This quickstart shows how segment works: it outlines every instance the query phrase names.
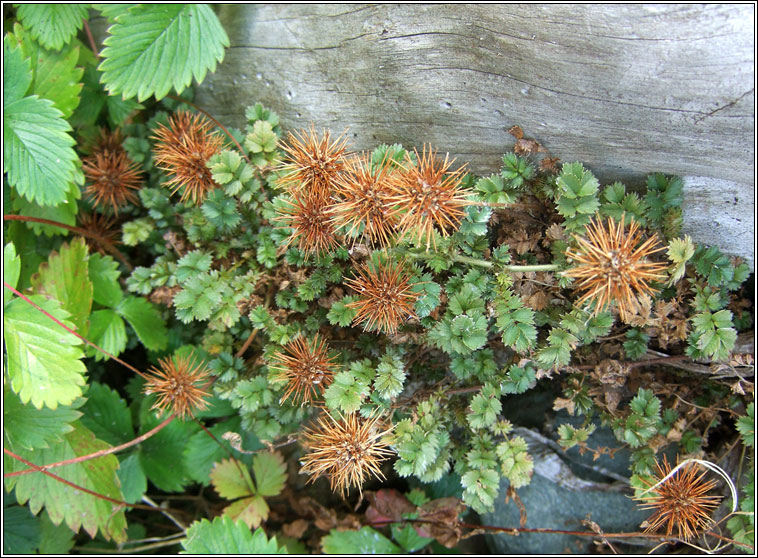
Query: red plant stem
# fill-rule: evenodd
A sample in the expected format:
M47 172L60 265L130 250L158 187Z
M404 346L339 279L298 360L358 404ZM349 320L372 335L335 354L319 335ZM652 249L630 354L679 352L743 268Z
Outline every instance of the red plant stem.
M41 308L27 297L5 282L3 282L4 287L8 289L31 305L64 329L74 335L100 352L134 372L143 378L147 378L147 376L131 365L106 351L65 325L59 320Z
M94 56L99 59L100 55L97 48L96 43L89 27L86 17L83 22L84 29L90 43Z
M205 115L217 126L223 130L225 134L229 137L238 149L240 153L247 163L253 166L242 147L225 126L222 124L208 112L197 105L187 100L177 96L169 94L167 97L176 101L188 104Z
M69 225L55 221L36 217L17 215L4 215L3 219L7 221L12 221L33 222L53 226L67 230L94 240L126 266L129 271L133 271L133 267L120 251L107 240L96 234L81 228Z
M17 455L4 447L4 453L17 460L33 468L35 472L39 472L52 478L75 489L91 495L95 497L109 502L119 506L132 508L143 509L154 511L156 509L146 505L132 504L114 499L78 485L47 471Z
M35 467L34 469L27 469L4 474L4 478L19 476L28 474L36 471L42 472L48 469L90 460L103 456L115 453L138 444L151 437L168 425L175 417L174 413L160 424L144 434L124 444L102 450L86 455L71 459Z

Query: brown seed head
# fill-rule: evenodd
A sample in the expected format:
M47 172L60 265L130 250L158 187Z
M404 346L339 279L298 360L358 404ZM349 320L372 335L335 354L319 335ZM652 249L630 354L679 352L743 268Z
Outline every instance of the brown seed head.
M201 204L209 192L218 186L206 164L211 157L220 151L224 140L221 135L212 131L212 123L202 115L181 111L169 117L169 126L160 125L152 137L157 142L154 147L155 161L157 166L169 174L170 180L164 184L171 189L172 195L182 188L181 201L191 199L195 205Z
M331 383L337 367L334 361L336 357L329 355L329 348L325 341L316 334L312 341L301 337L285 345L282 351L275 353L270 369L277 371L274 379L287 382L284 394L280 400L280 404L291 396L293 405L300 399L301 406L311 402L322 395L327 386Z
M617 223L610 217L605 225L600 221L591 221L587 228L587 239L574 235L578 244L578 248L566 250L567 256L575 261L573 267L563 273L567 276L576 279L575 290L585 292L576 303L579 307L590 301L595 303L594 313L599 314L611 301L616 303L621 319L625 322L635 314L639 305L637 297L641 294L653 294L657 290L649 285L650 281L659 281L665 278L663 272L666 268L666 264L646 261L648 257L665 249L654 235L640 244L642 237L637 221L633 221L625 234L624 215L622 215L621 222Z
M284 226L294 229L285 244L287 246L296 241L300 250L307 252L316 253L322 251L327 251L337 246L334 226L331 220L328 201L318 194L303 192L294 192L291 200L285 201L285 207L281 208L279 215L274 219Z
M89 232L101 238L107 243L114 245L121 244L118 240L118 231L114 228L116 223L115 219L95 212L91 213L81 212L78 216L80 227ZM103 244L89 237L85 237L85 241L91 250L96 250L102 254L106 253L103 248Z
M337 177L334 183L335 197L338 201L332 204L329 209L334 225L338 228L344 226L351 235L362 229L362 238L381 246L388 246L393 232L399 222L397 216L390 215L391 206L388 197L391 192L388 181L390 169L387 159L372 170L370 158L366 153L361 156L352 158L345 164L345 172Z
M88 182L85 191L95 207L110 207L117 216L119 209L128 203L137 203L138 199L135 192L142 185L140 166L131 160L125 151L120 148L116 150L95 151L91 156L82 159L82 168Z
M640 501L641 509L652 509L656 511L647 521L646 532L658 531L665 525L667 537L675 532L677 537L684 540L690 540L701 530L706 529L711 521L711 514L719 504L722 496L710 496L706 494L716 486L715 480L704 481L705 470L698 475L698 467L693 463L686 465L663 483L657 484L672 471L664 455L663 464L657 463L657 474L653 482L643 481L650 487L656 486L646 494L633 498Z
M203 410L207 407L207 403L204 399L208 394L207 388L209 383L208 378L210 371L201 364L195 366L190 357L180 356L173 358L159 359L159 368L151 367L149 376L143 388L145 394L156 394L157 399L152 408L175 413L179 418L192 417L197 410Z
M359 299L346 306L357 309L357 314L352 324L363 323L365 331L379 331L389 334L394 334L401 323L410 317L415 317L414 305L419 295L411 290L414 285L410 281L410 276L406 273L404 264L387 261L377 264L369 261L356 269L356 277L343 281L357 293Z
M392 454L387 437L393 428L386 428L381 423L381 416L375 415L364 419L357 412L343 416L338 414L338 420L329 415L319 417L316 428L304 430L304 446L309 450L302 460L301 472L311 475L310 482L323 475L328 476L332 491L339 491L343 498L351 487L357 487L361 494L364 481L372 475L384 479L379 464Z
M468 192L460 187L465 168L449 171L454 160L449 161L447 153L443 162L436 160L436 152L425 145L421 156L415 151L418 164L414 166L408 154L403 167L404 172L393 173L391 183L392 193L388 198L394 206L392 214L399 216L399 225L402 235L408 234L420 244L425 237L427 250L434 241L434 226L444 237L450 233L449 229L457 229L464 215L464 208L472 203L467 198Z
M281 146L286 156L280 167L285 173L279 180L279 184L287 188L290 192L301 191L320 196L324 199L329 198L333 181L344 168L343 156L345 152L347 139L344 135L339 137L332 141L330 131L325 130L319 139L312 124L310 129L288 134L288 142Z

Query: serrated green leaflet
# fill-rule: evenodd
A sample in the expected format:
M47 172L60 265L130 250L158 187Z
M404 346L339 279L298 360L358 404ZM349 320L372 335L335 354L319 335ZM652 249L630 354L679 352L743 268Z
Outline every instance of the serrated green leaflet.
M24 97L32 81L31 63L28 59L24 57L22 50L7 34L3 42L3 101L4 107Z
M8 182L23 196L42 205L56 205L65 201L69 186L69 182L73 180L77 156L71 147L75 142L68 133L71 127L49 100L31 96L4 105L3 129L4 169L8 174Z
M225 46L229 46L229 39L210 7L203 4L147 4L134 6L129 11L118 16L116 22L110 29L110 35L103 43L107 46L102 52L103 61L99 68L103 72L102 81L111 95L120 94L126 99L136 96L140 102L152 95L161 100L173 88L178 94L191 84L193 76L199 82L203 80L207 71L214 71L217 63L223 59Z
M7 371L14 392L19 394L21 401L25 404L31 401L35 407L40 408L44 405L54 410L59 404L66 405L70 404L82 393L81 386L86 383L83 374L87 371L80 359L85 355L79 347L82 341L23 300L14 298L5 308L3 319L7 359ZM62 309L57 301L33 294L30 300L68 326L74 325L67 321L69 314Z
M88 320L92 303L92 284L89 280L88 269L88 249L83 239L80 237L75 239L69 244L63 244L58 253L54 252L49 256L48 261L40 266L38 273L32 277L32 283L35 293L47 295L59 301L63 309L70 314L69 320L74 324L77 332L86 337L88 328Z
M124 501L131 503L139 502L147 490L147 479L139 461L139 453L135 451L121 461L118 472L118 476L124 497Z
M373 554L394 554L401 553L401 549L386 537L371 527L364 527L356 531L339 531L332 529L329 534L322 539L322 548L325 554L346 554L350 555Z
M4 247L3 266L3 281L13 288L17 287L19 277L21 268L21 261L16 252L15 245L11 242ZM10 290L4 287L2 292L4 293L3 300L4 305L11 300L13 296Z
M83 414L70 407L58 406L55 410L46 408L36 409L29 405L24 405L7 384L3 390L4 445L10 450L16 452L27 450L46 448L53 444L61 442L64 435L73 429L71 424Z
M246 466L238 461L230 459L226 459L216 464L210 475L211 482L214 488L219 495L227 500L231 500L255 494L254 485Z
M111 256L104 256L98 253L90 254L88 271L90 280L93 286L93 300L99 304L109 307L115 307L123 299L123 294L118 279L120 275L118 268L118 263L114 261Z
M28 508L16 505L6 506L6 500L4 497L3 502L3 554L34 554L41 540L41 529L39 519L30 513Z
M277 496L282 490L287 480L286 467L280 454L276 452L262 452L255 455L253 459L253 470L255 481L256 492L262 496Z
M116 512L114 504L76 489L46 475L35 473L5 480L7 487L14 488L19 503L28 503L30 510L36 515L44 506L54 524L59 524L63 519L74 532L83 527L93 538L99 529L105 539L123 542L126 538L126 523L123 509ZM103 495L121 501L122 497L116 474L118 460L112 454L95 459L57 468L52 472L68 481ZM92 433L76 421L73 430L64 436L65 440L46 449L19 452L20 456L37 465L52 463L90 454L108 448L107 444L96 439ZM6 461L14 471L28 468L25 464L15 461Z
M17 16L29 30L31 36L47 49L59 50L71 39L82 26L83 22L88 16L88 6L84 4L23 4L18 7Z
M32 40L25 36L25 31L20 25L16 23L13 34L9 34L9 38L20 45L24 56L30 59L33 80L29 93L53 101L55 107L62 112L64 118L69 118L78 105L80 100L79 96L82 88L81 80L84 70L76 66L79 59L79 47L74 44L69 45L59 52L48 50L40 46Z
M190 466L182 457L186 441L201 429L196 423L187 421L173 420L170 424L142 443L140 447L139 456L141 466L150 481L162 490L169 492L180 492L190 481L188 470ZM141 434L156 426L165 418L164 414L157 418L149 408L151 398L146 398L140 415L142 421Z
M143 298L133 296L129 296L117 305L116 311L127 320L133 328L139 339L148 350L157 351L164 349L168 341L166 326L157 309L152 303Z
M193 523L187 531L187 538L182 541L183 550L180 554L222 554L241 555L286 554L286 548L278 546L276 537L268 539L262 529L258 528L253 534L249 527L242 521L234 521L228 517L215 517L212 523L206 519Z
M264 498L259 495L254 495L234 502L225 508L223 514L234 520L240 520L252 528L258 527L262 522L268 519L270 509Z
M81 422L93 432L98 439L114 446L130 441L134 436L131 414L125 402L116 391L111 389L107 386L98 382L91 382L87 397L87 401L81 409L85 414Z
M92 312L90 319L90 328L88 333L88 337L90 341L108 353L117 357L125 350L128 339L124 322L120 316L114 311L110 309L105 309ZM93 347L89 346L85 349L88 356L94 357L96 361L107 360L109 357Z

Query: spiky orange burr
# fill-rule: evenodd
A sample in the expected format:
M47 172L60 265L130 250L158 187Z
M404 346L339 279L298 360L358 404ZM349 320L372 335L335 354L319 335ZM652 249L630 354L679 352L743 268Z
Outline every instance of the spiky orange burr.
M647 261L650 256L665 249L659 242L655 234L643 242L638 223L634 220L625 233L624 214L618 224L610 217L604 225L602 220L591 220L586 230L587 237L574 236L578 244L576 248L571 248L565 253L573 262L573 266L562 274L577 280L574 289L584 293L575 304L581 306L588 302L594 303L594 314L602 311L611 303L615 303L621 318L625 322L634 315L639 304L638 297L642 294L653 294L658 291L650 283L663 280L666 264Z
M87 181L85 193L92 201L95 207L109 207L117 216L119 209L129 203L137 203L138 199L135 193L141 186L142 182L139 165L131 160L123 149L107 150L97 151L82 160L82 168Z
M410 236L420 243L425 239L427 250L434 242L433 233L435 229L443 236L458 228L464 215L464 208L472 203L468 198L469 192L460 186L465 172L464 167L454 170L450 170L454 160L449 160L449 153L440 163L431 147L424 146L421 157L414 149L418 163L414 165L410 157L406 154L406 160L402 167L404 172L393 173L391 183L392 192L388 199L394 206L392 214L398 217L401 234Z
M322 251L327 251L337 246L337 239L335 235L335 229L329 213L329 204L327 200L317 193L294 192L291 200L286 200L275 220L283 225L294 229L286 242L285 247L297 241L298 248L306 252L315 253Z
M360 231L363 238L374 244L388 246L398 222L397 216L391 215L390 190L389 183L390 167L386 159L373 169L369 155L364 154L348 160L344 172L334 180L334 197L337 201L330 206L329 211L332 216L332 221L337 228L343 227L347 230L347 234L352 235Z
M328 414L319 418L315 427L304 431L303 442L308 451L301 461L301 472L311 475L310 482L323 475L329 478L331 489L339 492L344 498L351 487L357 487L361 495L364 482L372 476L384 479L380 466L381 462L393 454L388 438L393 428L386 428L377 414L366 419L355 413L335 418Z
M223 137L218 133L212 131L212 123L202 115L181 111L169 117L168 126L160 125L152 137L156 142L154 149L156 166L165 171L171 178L164 185L171 189L173 195L182 188L181 202L191 199L195 205L202 203L209 192L219 186L212 178L211 172L207 165L208 160L220 150L223 144Z
M207 409L207 402L203 399L209 395L207 389L210 371L202 364L195 365L191 358L186 356L179 356L172 358L159 359L159 368L152 367L142 391L147 394L155 394L157 399L152 408L175 413L179 418L192 417L197 411Z
M300 400L301 406L313 402L314 398L320 397L326 388L332 381L337 368L335 361L336 357L329 355L329 348L326 342L316 334L312 340L300 337L286 344L281 351L274 354L270 368L276 372L274 379L287 382L284 394L280 400L280 404L291 396L293 404Z
M651 509L656 511L647 521L646 532L658 531L665 526L665 533L668 537L674 532L679 539L689 540L708 527L711 521L711 514L719 504L722 496L714 495L706 495L717 485L715 480L703 480L708 471L698 472L698 466L692 463L685 465L672 476L660 484L658 483L671 473L672 469L664 456L662 464L657 462L657 474L652 482L644 481L649 487L653 487L648 494L636 497L640 502L641 509Z
M283 144L282 148L286 155L280 167L284 172L278 183L286 188L291 192L304 191L311 195L317 195L325 199L329 197L333 181L343 169L347 138L341 135L332 141L330 131L326 130L319 138L312 124L309 129L294 133L288 133L288 142Z
M365 331L378 331L393 335L406 319L415 317L414 305L419 295L411 290L414 285L409 274L405 270L405 265L400 262L396 263L388 260L380 263L369 262L358 267L354 278L345 279L345 283L356 292L358 299L346 306L358 310L353 323L363 323Z
M115 228L116 221L114 218L105 216L99 213L92 213L80 212L78 216L80 227L98 237L106 243L113 245L121 244L117 238L118 232ZM104 255L106 255L101 243L89 237L85 237L85 241L91 250L96 250Z

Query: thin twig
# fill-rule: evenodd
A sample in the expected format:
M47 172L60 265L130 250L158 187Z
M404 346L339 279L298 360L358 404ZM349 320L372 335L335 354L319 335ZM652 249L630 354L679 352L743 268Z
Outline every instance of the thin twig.
M173 516L168 510L161 507L156 504L151 498L146 495L142 495L142 501L147 503L154 509L160 512L171 521L184 532L186 532L187 528L184 524Z
M31 305L64 329L105 355L134 372L143 378L147 377L146 375L131 365L106 351L97 345L93 343L75 331L64 324L59 320L33 302L27 297L5 282L3 282L4 287L8 289Z
M78 463L94 459L107 455L113 454L138 444L151 437L168 425L175 417L174 413L160 424L144 434L126 443L113 447L102 450L86 455L66 460L45 465L38 466L33 469L27 469L4 474L4 478L25 475L30 473L43 471L53 468L71 464Z
M7 221L17 221L38 223L61 228L96 241L107 251L125 265L130 272L134 270L131 264L119 250L115 248L111 242L97 234L82 228L69 225L57 221L29 216L17 215L4 215L3 219Z

